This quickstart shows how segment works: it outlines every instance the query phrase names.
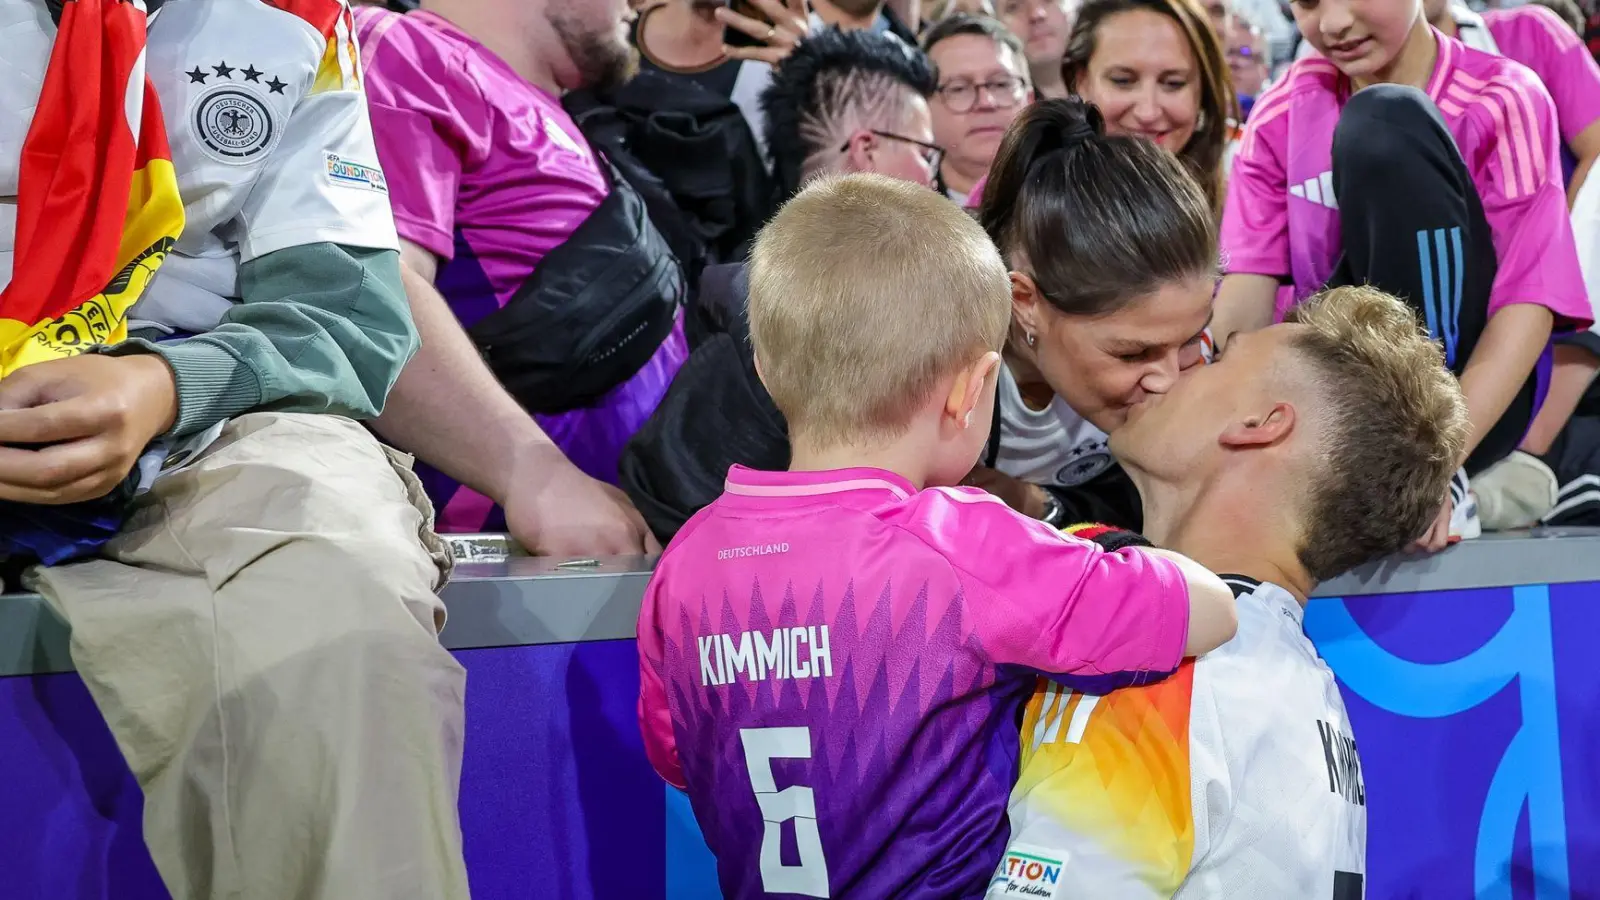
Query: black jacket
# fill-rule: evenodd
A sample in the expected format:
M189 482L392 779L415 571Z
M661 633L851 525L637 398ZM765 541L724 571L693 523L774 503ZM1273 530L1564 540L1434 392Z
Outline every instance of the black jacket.
M786 423L756 375L745 305L747 282L743 264L709 267L703 274L694 318L701 336L659 407L626 447L619 465L620 483L662 543L669 541L690 517L722 493L727 471L734 464L765 470L785 470L791 458ZM1142 527L1141 501L1137 491L1121 467L1115 465L1087 483L1069 488L1045 487L1063 504L1068 522L1099 522L1136 531ZM999 451L999 404L983 464L992 466Z

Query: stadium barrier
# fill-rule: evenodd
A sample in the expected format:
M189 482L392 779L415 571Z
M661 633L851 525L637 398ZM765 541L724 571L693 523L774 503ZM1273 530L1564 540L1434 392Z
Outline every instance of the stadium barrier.
M1600 530L1490 535L1429 558L1386 561L1326 584L1309 607L1305 625L1343 685L1359 747L1370 815L1367 898L1580 900L1600 896L1600 616ZM460 808L475 899L715 898L715 873L684 797L658 780L645 760L635 718L638 677L633 637L636 613L649 570L645 560L567 562L515 558L463 565L445 594L450 618L442 639L468 668L467 739ZM0 896L22 900L141 900L165 897L139 835L141 797L68 659L65 628L36 596L0 596L0 771L7 782L0 810ZM493 558L492 545L469 552Z

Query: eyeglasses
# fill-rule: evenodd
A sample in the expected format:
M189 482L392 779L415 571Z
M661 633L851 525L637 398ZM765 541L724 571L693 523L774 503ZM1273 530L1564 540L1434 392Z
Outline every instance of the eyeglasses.
M979 100L980 93L987 93L992 104L998 108L1010 108L1021 102L1026 92L1026 84L1020 79L1007 77L981 83L957 82L939 87L936 92L947 108L954 113L964 113L973 109Z
M937 173L940 168L945 150L941 146L914 138L892 132L873 129L867 132L878 137L898 141L912 145L920 149L920 155L933 172ZM838 149L841 153L846 152L851 142L847 141Z

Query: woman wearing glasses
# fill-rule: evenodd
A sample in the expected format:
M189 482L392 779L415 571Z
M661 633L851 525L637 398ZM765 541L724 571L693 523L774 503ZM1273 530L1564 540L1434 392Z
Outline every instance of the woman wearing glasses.
M1031 95L1022 43L994 19L961 14L938 22L925 34L923 48L936 67L939 80L932 107L934 142L945 150L939 174L946 194L963 206L976 184L985 176L1006 131Z

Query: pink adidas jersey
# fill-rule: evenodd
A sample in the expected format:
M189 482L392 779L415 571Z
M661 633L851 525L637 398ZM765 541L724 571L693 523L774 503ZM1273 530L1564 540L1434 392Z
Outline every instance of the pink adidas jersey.
M647 754L664 779L687 789L729 899L769 894L942 898L981 895L1006 842L1006 801L1017 776L1020 710L1041 672L1093 693L1164 676L1178 667L1188 633L1188 591L1176 565L1134 549L1111 553L1015 513L989 494L966 488L915 489L898 475L872 468L806 473L752 471L735 466L720 498L689 521L666 550L646 591L638 628L641 679L640 718Z
M1519 7L1485 12L1483 18L1501 54L1530 68L1541 80L1552 96L1560 135L1569 144L1590 125L1600 120L1600 67L1577 33L1550 9L1532 3Z
M1591 311L1580 272L1561 179L1555 118L1549 94L1531 70L1513 61L1474 50L1435 32L1440 52L1426 92L1441 111L1477 187L1499 260L1487 315L1513 303L1541 303L1556 313L1556 330L1579 330L1591 324ZM1312 57L1298 61L1255 104L1233 167L1220 239L1228 272L1292 277L1295 300L1303 299L1325 284L1343 251L1336 200L1332 190L1331 155L1333 134L1351 84L1328 59Z

